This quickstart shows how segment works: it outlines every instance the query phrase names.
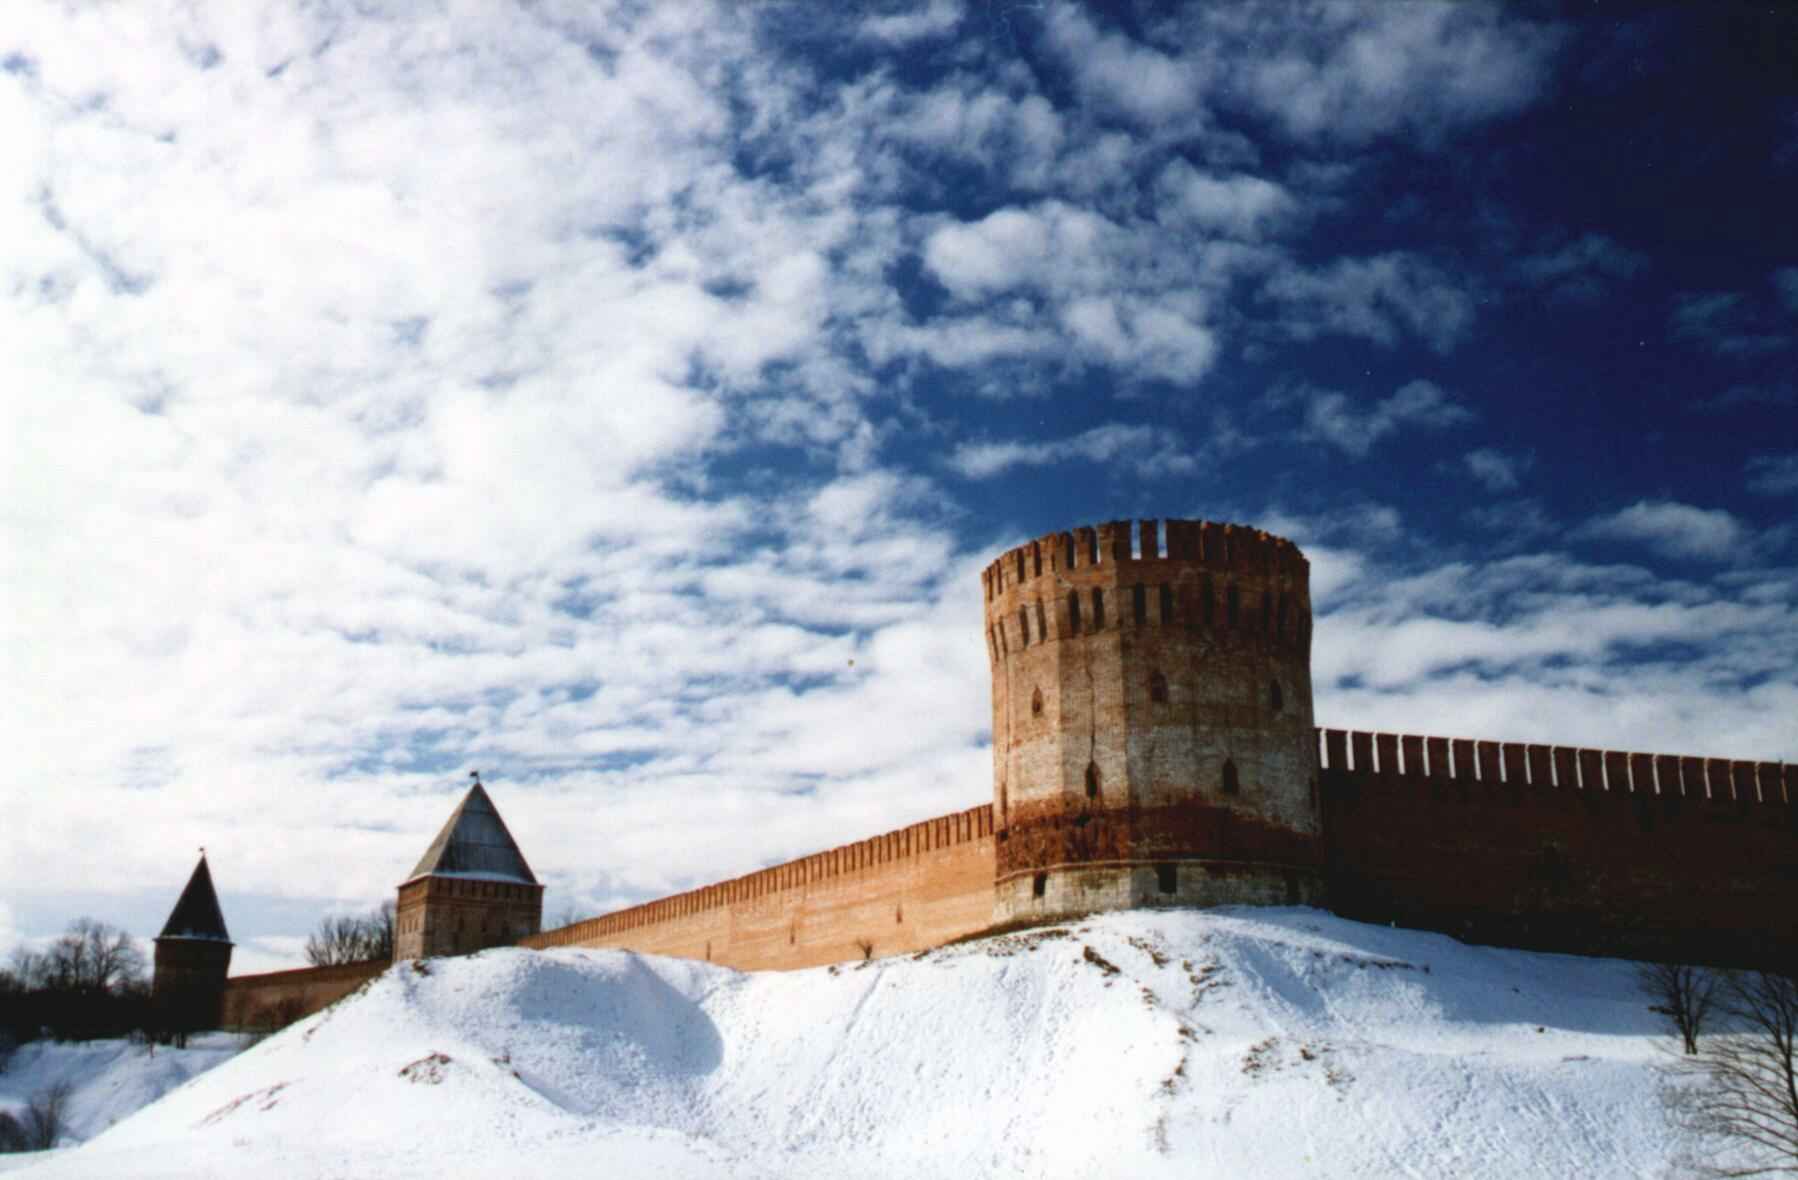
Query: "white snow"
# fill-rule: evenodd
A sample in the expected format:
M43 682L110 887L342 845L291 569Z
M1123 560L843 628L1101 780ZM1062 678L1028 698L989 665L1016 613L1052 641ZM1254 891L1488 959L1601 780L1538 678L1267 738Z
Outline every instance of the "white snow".
M497 951L394 968L357 994L208 1072L86 1144L19 1173L37 1180L81 1176L553 1176L594 1173L650 1177L1034 1176L1301 1177L1640 1177L1661 1174L1682 1144L1656 1100L1664 1036L1634 988L1629 963L1467 947L1445 937L1362 925L1298 908L1117 914L901 958L803 972L744 974L710 965L609 951Z
M66 1113L66 1141L78 1142L89 1139L197 1075L236 1055L244 1041L235 1034L215 1033L190 1038L187 1048L156 1047L113 1039L84 1042L35 1041L19 1047L0 1076L0 1109L18 1116L34 1095L52 1086L65 1083L71 1087ZM0 1172L14 1161L0 1154Z

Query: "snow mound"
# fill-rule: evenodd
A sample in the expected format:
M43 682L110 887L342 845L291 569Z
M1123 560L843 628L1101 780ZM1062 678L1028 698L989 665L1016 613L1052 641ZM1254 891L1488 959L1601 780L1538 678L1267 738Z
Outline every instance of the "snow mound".
M76 1042L37 1041L20 1046L0 1074L0 1110L18 1115L35 1094L56 1085L68 1085L71 1092L65 1112L67 1138L78 1142L91 1138L194 1077L237 1054L243 1041L235 1035L219 1033L191 1038L186 1049L159 1047L116 1039Z
M203 1075L84 1146L21 1174L175 1176L545 1176L605 1170L664 1177L1017 1176L1641 1176L1657 1174L1680 1146L1656 1102L1660 1034L1624 963L1468 947L1443 937L1355 924L1309 909L1123 913L893 959L800 972L754 974L615 951L497 951L394 968L348 999Z

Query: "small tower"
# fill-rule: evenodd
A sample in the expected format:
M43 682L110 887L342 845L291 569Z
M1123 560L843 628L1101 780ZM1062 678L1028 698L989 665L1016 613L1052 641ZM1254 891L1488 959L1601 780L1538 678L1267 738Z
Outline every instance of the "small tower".
M982 573L992 672L996 921L1028 921L1146 905L1291 904L1321 901L1323 859L1309 662L1311 627L1307 560L1291 542L1254 529L1190 520L1148 521L1111 523L1046 536L1007 553Z
M395 940L395 960L470 953L489 947L510 945L540 930L543 886L538 883L476 774L475 781L398 892Z
M233 948L212 881L203 849L199 861L155 943L152 1004L162 1026L176 1035L218 1027L225 984Z

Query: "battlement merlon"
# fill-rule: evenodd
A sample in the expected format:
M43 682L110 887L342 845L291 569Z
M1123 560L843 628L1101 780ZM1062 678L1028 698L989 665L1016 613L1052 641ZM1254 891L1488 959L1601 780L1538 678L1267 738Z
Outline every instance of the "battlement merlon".
M1097 566L1150 565L1160 562L1179 562L1198 566L1212 572L1287 577L1308 586L1309 563L1298 546L1288 539L1248 526L1210 521L1148 518L1137 521L1113 521L1051 533L1007 551L982 571L984 599L989 605L1018 590L1044 592L1033 583Z
M1486 740L1375 733L1318 727L1320 768L1382 780L1425 779L1492 789L1500 786L1541 791L1674 798L1717 804L1788 806L1798 809L1798 766L1770 761L1751 761Z

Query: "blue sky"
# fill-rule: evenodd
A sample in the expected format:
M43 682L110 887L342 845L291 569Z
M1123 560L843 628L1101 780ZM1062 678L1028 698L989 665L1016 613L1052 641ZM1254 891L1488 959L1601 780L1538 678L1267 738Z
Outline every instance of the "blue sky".
M323 911L372 905L404 876L477 766L549 890L550 915L603 910L984 800L991 784L977 570L1018 539L1119 516L1193 516L1258 524L1297 539L1314 561L1317 716L1327 724L1798 762L1798 218L1798 18L1736 5L1614 11L1473 4L907 5L841 16L823 7L692 3L22 6L0 37L0 382L3 386L6 826L0 843L0 945L47 936L84 911L153 935L205 843L246 968L284 962Z

